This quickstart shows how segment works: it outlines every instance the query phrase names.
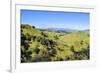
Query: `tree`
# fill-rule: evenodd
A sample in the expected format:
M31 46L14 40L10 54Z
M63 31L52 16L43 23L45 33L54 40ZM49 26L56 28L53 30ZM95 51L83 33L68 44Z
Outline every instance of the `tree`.
M75 52L73 44L70 48L71 51L74 52Z
M32 26L32 28L35 28L35 26Z
M41 35L44 35L42 36L47 37L46 32L45 34L42 30Z
M33 48L35 53L38 54L40 50L37 46L36 48Z
M84 42L82 39L80 43L82 46Z
M52 49L48 51L49 56L55 56L57 52L56 49L52 48Z
M57 35L53 37L57 40L58 39L59 39Z

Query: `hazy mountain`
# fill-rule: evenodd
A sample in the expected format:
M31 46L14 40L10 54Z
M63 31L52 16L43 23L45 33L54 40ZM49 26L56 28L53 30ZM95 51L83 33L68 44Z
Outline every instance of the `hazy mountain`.
M48 30L58 31L67 32L76 32L80 30L76 30L67 28L48 28Z

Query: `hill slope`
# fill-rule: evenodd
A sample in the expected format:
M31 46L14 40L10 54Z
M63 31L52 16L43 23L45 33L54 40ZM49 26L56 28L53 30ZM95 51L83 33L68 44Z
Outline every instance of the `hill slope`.
M69 61L74 60L88 60L89 58L89 37L87 33L83 31L79 32L68 32L70 33L63 32L59 32L52 30L54 31L44 30L43 31L38 28L37 30L37 28L33 26L27 25L22 24L21 27L21 61L22 63L31 62L36 62L53 61L66 61L71 60Z

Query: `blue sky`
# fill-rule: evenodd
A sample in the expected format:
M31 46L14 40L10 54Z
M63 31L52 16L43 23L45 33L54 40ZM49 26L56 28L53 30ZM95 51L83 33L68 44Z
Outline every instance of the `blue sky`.
M64 28L73 29L82 30L89 29L89 15L90 17L89 13L84 13L80 12L82 13L78 12L58 12L54 11L56 12L50 11L46 11L32 10L21 10L21 24L29 24L34 26L38 28Z

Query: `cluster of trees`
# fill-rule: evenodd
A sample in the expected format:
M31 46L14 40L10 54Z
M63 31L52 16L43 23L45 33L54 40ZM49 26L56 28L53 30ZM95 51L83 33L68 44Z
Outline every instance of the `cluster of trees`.
M52 40L50 39L44 38L46 37L44 33L42 32L40 33L44 36L42 37L43 36L38 36L30 35L29 33L25 34L23 33L23 29L21 29L21 60L22 64L24 62L32 62L45 61L49 61L52 59L50 57L55 55L56 53L56 49L54 47L56 43ZM45 46L45 48L43 49L39 48L38 44L35 48L31 48L34 50L32 51L28 49L30 49L30 45L32 41L33 42L36 41L40 43L40 44ZM33 58L32 59L32 55L34 52L35 57ZM23 25L22 28L25 28ZM33 28L35 28L34 26Z
M21 62L28 62L31 58L32 51L30 51L28 50L30 46L29 43L29 42L24 34L21 32Z
M90 58L90 55L88 45L87 48L83 48L79 51L75 51L74 45L73 47L72 45L70 49L73 53L73 54L70 59L75 60L85 60Z

